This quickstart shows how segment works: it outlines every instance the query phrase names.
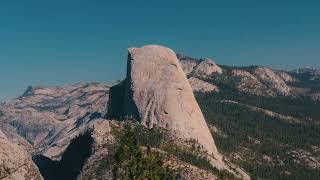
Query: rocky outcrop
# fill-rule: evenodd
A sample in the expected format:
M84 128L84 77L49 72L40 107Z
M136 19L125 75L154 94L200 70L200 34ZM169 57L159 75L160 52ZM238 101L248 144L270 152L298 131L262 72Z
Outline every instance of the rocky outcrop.
M198 79L194 77L190 77L188 80L194 92L219 92L219 91L218 87L212 84L206 82L202 80Z
M238 78L239 79L239 83L237 85L239 90L245 92L261 96L270 96L283 95L287 96L291 94L291 88L285 83L288 82L293 82L294 80L291 76L283 72L278 71L274 71L268 68L264 67L247 67L249 68L236 69L231 71L231 75Z
M222 74L222 68L215 64L215 62L210 59L206 58L197 60L196 59L181 55L178 55L178 57L180 61L181 66L183 70L186 74L187 76L191 75L192 76L204 78L208 78L212 76L213 75L217 75Z
M124 122L99 120L95 122L92 134L95 142L94 145L94 151L90 158L87 161L81 173L78 177L78 179L113 179L113 175L112 171L114 164L114 143L116 143L115 137L112 133L112 126L120 129L127 124ZM152 148L153 151L157 151L163 154L165 158L164 160L165 164L171 168L179 171L179 177L186 180L203 179L207 180L208 179L213 180L218 178L210 171L201 169L201 168L191 165L176 158L172 156L168 156L167 152L156 148ZM143 150L146 147L142 147Z
M282 79L283 79L284 82L288 83L292 82L296 82L297 80L292 77L292 76L287 73L283 71L274 71L274 73L280 77Z
M211 75L218 74L222 74L222 68L221 68L217 65L210 59L206 58L200 62L194 69L193 73L197 76L207 78L205 77L210 77Z
M264 67L257 67L253 72L253 73L260 81L268 86L274 90L278 93L282 95L290 95L291 89L284 81L281 77L277 76L271 69Z
M184 60L180 60L180 63L183 70L187 76L191 74L193 72L194 68L194 67L198 65L198 62L195 60L190 60L186 59Z
M114 150L115 152L114 145L115 141L114 137L112 133L112 126L115 127L122 128L124 123L117 121L98 120L92 125L93 129L92 136L94 140L94 150L92 154L89 159L88 159L79 176L78 179L113 179L112 169L114 161Z
M239 84L238 82L237 87L240 91L245 92L252 94L262 96L260 95L267 96L274 96L277 94L272 90L270 90L267 86L260 82L258 78L257 78L246 70L232 70L231 75L239 79Z
M37 167L33 162L30 155L25 151L16 145L11 143L8 141L4 139L0 138L0 179L5 180L41 180L43 179Z
M213 156L214 164L217 168L223 168L222 157L218 152L211 134L208 128L202 113L195 99L190 85L180 65L175 53L170 49L164 47L152 45L139 48L130 48L129 51L127 76L125 82L125 92L124 111L127 116L134 117L140 119L141 124L147 127L151 128L155 126L159 127L163 127L171 131L175 135L181 138L188 139L196 139L204 148L207 152Z
M87 123L96 118L103 117L107 112L107 104L109 97L109 86L104 84L94 83L81 83L57 87L29 87L23 96L8 102L0 105L0 110L3 114L0 118L0 128L11 142L19 143L25 150L42 154L53 159L59 160L72 139L78 135L86 125Z

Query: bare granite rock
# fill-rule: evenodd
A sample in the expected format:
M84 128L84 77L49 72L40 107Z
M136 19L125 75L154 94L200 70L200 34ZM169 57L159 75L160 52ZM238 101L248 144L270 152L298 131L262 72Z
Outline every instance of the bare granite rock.
M222 157L219 153L217 149L214 141L205 121L204 117L194 97L192 89L180 65L175 53L170 49L160 46L153 45L140 48L130 48L129 52L127 76L125 82L126 89L124 107L126 115L140 119L142 125L151 128L156 126L165 128L169 130L175 135L181 138L188 139L196 139L204 148L207 152L213 156L214 165L219 169L223 169L225 165L222 161Z
M297 80L287 73L283 71L274 71L274 73L284 80L286 83L291 82L296 82Z
M37 167L33 162L31 157L27 152L23 150L18 146L4 139L0 139L0 179L3 180L41 180L43 179Z
M199 63L194 69L193 73L198 76L201 77L205 78L210 76L214 74L222 74L222 68L215 64L211 59L206 58Z
M231 71L232 76L239 78L240 81L237 86L240 91L246 92L257 95L262 96L270 96L283 95L287 96L291 94L293 92L292 91L291 87L286 84L286 82L293 82L294 80L291 76L283 72L278 71L274 71L268 68L264 67L255 67L248 70L241 69L233 70Z
M198 62L194 60L181 60L180 63L183 70L186 74L186 75L190 75L193 71L195 66L199 65L198 64Z
M59 160L62 154L69 144L71 140L79 134L89 121L104 116L107 110L107 104L109 97L109 86L105 84L95 83L80 83L55 87L29 87L23 96L0 105L0 110L3 114L0 117L0 128L6 136L10 142L17 143L29 152L35 152L46 156L53 159Z
M278 93L282 95L290 95L291 89L285 82L282 78L275 74L271 69L264 67L259 67L255 69L253 73L259 80L268 86L273 89Z
M202 80L198 79L194 77L190 77L188 80L194 92L219 92L219 91L218 87L212 84L206 82Z
M207 78L213 75L217 75L222 74L222 68L215 64L215 62L210 59L207 58L196 60L195 59L180 55L179 58L181 66L186 75L191 75L196 77Z
M245 70L232 70L231 75L240 79L239 83L237 85L239 91L245 92L261 96L274 96L277 94L272 90L271 90L264 84L259 81L259 79L247 71Z

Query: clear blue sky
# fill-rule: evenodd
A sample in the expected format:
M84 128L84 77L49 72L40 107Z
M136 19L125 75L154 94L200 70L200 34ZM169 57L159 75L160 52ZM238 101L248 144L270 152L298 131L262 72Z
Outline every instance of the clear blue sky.
M168 46L176 51L197 57L208 57L215 58L218 64L241 65L258 64L284 68L294 68L300 65L312 65L320 62L319 54L320 50L320 1L300 0L232 0L156 0L129 0L125 1L97 0L9 0L0 2L0 99L6 99L18 96L29 85L56 85L84 81L110 82L123 78L125 73L126 56L126 49L130 46L140 46L148 44L158 44Z

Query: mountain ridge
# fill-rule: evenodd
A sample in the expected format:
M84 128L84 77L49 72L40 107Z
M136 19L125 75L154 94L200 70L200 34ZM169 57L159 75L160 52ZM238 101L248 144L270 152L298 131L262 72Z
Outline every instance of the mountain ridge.
M0 136L5 137L11 142L19 144L20 148L32 154L44 155L53 160L60 160L71 141L91 128L98 129L93 127L99 125L109 131L111 126L99 122L115 119L126 120L142 118L142 124L150 128L155 127L162 122L158 112L163 112L166 117L176 112L171 113L166 108L162 109L159 99L166 95L169 88L161 89L165 86L159 86L157 82L158 77L168 76L164 84L169 87L171 82L182 82L188 86L173 86L175 90L168 92L179 92L188 88L188 97L195 92L197 101L201 106L200 112L204 110L202 95L208 99L223 96L222 100L229 99L228 104L220 107L229 106L240 108L242 105L260 115L268 116L271 120L278 119L287 120L288 126L292 124L313 125L317 126L318 116L314 111L311 117L301 117L289 112L283 112L259 102L271 99L284 99L289 102L295 102L296 99L313 97L315 105L320 96L317 75L308 73L281 71L259 66L240 67L220 66L210 59L198 59L180 55L176 56L174 52L161 52L156 56L158 46L152 46L145 56L144 49L129 49L128 64L139 61L142 57L142 64L151 71L145 76L138 73L147 72L142 65L128 67L128 75L132 69L137 77L127 79L114 85L99 83L79 83L60 86L44 87L28 87L20 97L0 104L0 128L4 133ZM151 58L168 60L173 59L167 67L166 63L163 68L158 64L152 69L145 62ZM209 131L209 136L214 136L218 141L220 151L222 128L218 126L214 133ZM240 98L234 98L229 91L245 97L252 98L259 103L245 102ZM123 107L128 105L128 100L138 108L130 113L126 113ZM215 127L216 124L209 124L211 119L207 118L210 113L205 110L206 126ZM155 77L155 81L146 86L138 84L145 81ZM238 177L249 178L240 167L237 171L241 173ZM94 157L99 159L96 155L105 153L106 149L98 149ZM104 135L95 136L95 142L101 141ZM181 79L174 80L177 68ZM296 154L302 151L290 150L290 154ZM164 74L156 75L159 69L164 70ZM236 169L239 168L231 163L224 162ZM197 137L197 132L196 136L188 134L190 138ZM228 158L233 158L224 156L224 161ZM217 160L212 164L217 166ZM158 117L150 120L151 116ZM104 138L110 139L111 135ZM88 168L88 163L83 165ZM216 136L215 132L221 133ZM162 128L168 125L161 125ZM135 58L134 54L139 54ZM309 103L309 98L305 101Z

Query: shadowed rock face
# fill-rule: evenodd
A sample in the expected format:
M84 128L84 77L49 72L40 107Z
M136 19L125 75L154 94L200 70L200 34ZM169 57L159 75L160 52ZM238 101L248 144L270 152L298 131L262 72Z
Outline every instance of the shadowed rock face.
M214 165L222 166L222 158L218 152L211 134L208 128L202 113L194 97L192 89L180 65L175 53L170 49L164 47L151 45L140 48L129 48L128 66L127 77L125 81L125 89L124 114L128 116L136 117L141 120L141 124L150 128L155 126L167 128L175 135L181 138L188 139L196 139L207 150L209 154L212 154L217 161Z
M60 161L54 161L44 156L39 155L32 157L39 168L41 173L46 180L55 180L59 179L64 180L76 180L78 176L82 169L82 168L86 161L90 156L92 152L92 145L94 140L91 136L91 130L89 130L84 133L80 135L76 138L72 140L70 144L64 153Z
M7 180L41 180L43 179L37 167L33 162L30 155L26 152L16 145L0 137L0 179Z

